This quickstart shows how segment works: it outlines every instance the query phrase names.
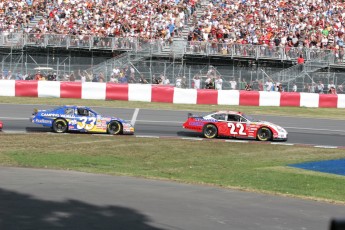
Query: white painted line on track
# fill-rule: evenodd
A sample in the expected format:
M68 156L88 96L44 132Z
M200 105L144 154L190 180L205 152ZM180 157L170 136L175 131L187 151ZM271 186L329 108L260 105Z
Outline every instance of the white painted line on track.
M200 138L196 138L188 137L183 137L185 138L180 138L184 140L190 140L201 141L204 139Z
M3 129L2 133L11 134L25 134L29 132L26 131L22 131L8 130L4 131Z
M150 123L171 123L178 124L182 124L185 122L175 121L158 121L144 120L137 120L137 122L141 122L145 123L143 122Z
M141 138L157 138L157 139L161 137L157 136L154 136L144 135L136 135L136 137Z
M281 145L292 146L295 144L291 143L281 143L271 142L272 145Z
M100 136L105 137L103 136L108 137L113 136L115 135L105 134L101 133L103 134L90 134L93 136Z
M7 120L28 120L29 122L29 117L25 118L21 118L9 117L0 117L0 119Z
M313 146L316 148L320 148L331 149L335 149L338 147L334 146Z
M136 108L134 111L132 118L130 123L131 123L132 126L134 126L136 122L137 117L139 112L139 108Z
M345 133L345 130L339 130L323 129L308 128L294 127L283 127L286 129L290 129L305 130L320 131L328 131L341 132Z
M244 140L225 140L225 142L229 142L238 143L247 143L250 141Z

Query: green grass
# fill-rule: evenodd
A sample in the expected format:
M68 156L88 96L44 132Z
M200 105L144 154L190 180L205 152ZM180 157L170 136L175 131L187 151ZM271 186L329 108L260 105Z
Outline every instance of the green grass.
M345 109L327 108L317 108L295 107L266 107L244 106L232 106L210 105L193 105L181 104L159 103L136 102L120 101L87 100L75 99L51 98L41 98L19 97L0 97L0 103L27 104L61 105L69 104L73 104L89 106L100 106L116 108L142 108L153 109L174 110L197 111L231 110L240 111L253 115L257 114L291 116L334 119L338 119L345 120Z
M345 158L344 149L321 149L305 147L274 145L258 143L251 144L241 143L229 143L221 141L195 141L164 138L165 139L151 139L134 137L78 134L60 135L35 134L31 135L15 134L0 134L1 147L0 152L0 166L12 166L69 170L116 175L126 175L140 177L172 180L186 183L205 184L231 188L301 197L312 199L344 203L345 199L344 187L345 177L325 173L321 173L287 167L287 164L319 160Z

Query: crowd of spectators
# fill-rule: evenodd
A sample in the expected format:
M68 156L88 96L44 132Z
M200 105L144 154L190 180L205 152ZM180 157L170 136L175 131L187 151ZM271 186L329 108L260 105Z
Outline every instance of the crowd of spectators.
M194 13L198 0L110 0L106 1L98 0L56 0L52 1L44 0L16 0L12 1L0 0L0 7L1 10L0 15L1 20L0 29L3 32L14 32L23 31L29 33L34 33L38 36L45 34L63 34L83 36L90 35L97 37L130 37L153 38L163 38L168 39L176 33L180 33L187 21L189 16ZM37 14L43 15L42 19L34 27L29 27L29 23L33 18Z
M193 22L188 37L189 41L207 42L215 47L221 43L229 45L236 44L245 44L264 45L272 48L281 47L288 49L293 47L322 48L334 50L339 59L342 59L345 53L344 49L345 29L345 2L341 0L215 0L112 0L105 1L97 0L18 0L10 1L0 0L0 33L7 34L20 31L34 34L39 38L44 34L52 34L75 35L80 40L87 39L93 35L95 39L105 37L138 37L144 39L161 39L169 42L173 36L182 36L182 29L189 21ZM196 14L196 7L201 5L201 1L209 3L204 7L202 16ZM42 19L35 25L28 26L36 15L43 15Z
M286 48L291 47L323 48L330 49L343 49L344 45L344 35L345 3L341 0L264 0L213 0L209 4L203 14L199 19L195 19L195 26L191 29L188 40L193 41L206 41L216 45L216 43L239 44L247 44L264 45L274 47L278 46Z
M200 4L200 0L110 0L106 1L96 0L16 0L12 1L0 0L0 31L5 33L21 31L42 34L49 34L92 35L100 37L125 37L160 38L168 39L175 34L179 34L189 18L194 22L188 38L191 41L207 41L211 43L246 44L258 44L270 46L295 47L301 46L311 48L315 47L331 49L342 49L344 45L344 35L345 3L341 0L215 0L211 0L200 17L194 14L196 6ZM29 29L29 23L37 13L45 16L33 27Z

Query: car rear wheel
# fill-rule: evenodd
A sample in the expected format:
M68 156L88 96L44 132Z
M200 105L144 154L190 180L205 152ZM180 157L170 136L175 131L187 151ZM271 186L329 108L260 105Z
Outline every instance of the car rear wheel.
M68 126L67 120L63 119L57 118L59 119L54 120L52 128L54 132L59 133L63 133L67 132Z
M265 127L263 127L258 130L256 139L260 141L268 141L272 139L272 132L269 128Z
M208 125L205 125L203 129L203 133L204 137L209 138L213 138L217 137L218 133L217 127L215 125L211 124L206 124Z
M108 134L115 135L120 134L122 130L122 126L120 122L118 121L113 121L109 123L108 126L107 130Z

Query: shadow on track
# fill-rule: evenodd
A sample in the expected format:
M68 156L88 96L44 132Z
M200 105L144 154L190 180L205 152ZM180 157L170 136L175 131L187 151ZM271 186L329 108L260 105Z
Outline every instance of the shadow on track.
M163 229L154 227L149 225L150 219L137 211L129 208L117 206L98 206L75 200L55 201L40 200L28 195L2 189L0 189L0 229L12 230L17 229L74 229L84 229L82 230L100 229L104 230L111 229L161 230Z
M25 128L26 132L53 132L51 128L45 127L27 127Z

